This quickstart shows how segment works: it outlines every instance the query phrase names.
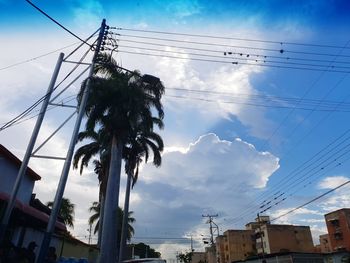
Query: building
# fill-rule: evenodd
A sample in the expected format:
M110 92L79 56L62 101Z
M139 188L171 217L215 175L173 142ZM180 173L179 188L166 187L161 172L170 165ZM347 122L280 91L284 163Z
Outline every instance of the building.
M336 263L333 261L324 261L324 256L320 253L311 253L289 252L279 252L281 253L276 253L265 255L263 259L261 256L259 256L253 257L243 261L237 261L235 262L239 262L260 263L262 262L271 263L326 263L331 262Z
M239 260L243 260L248 257L256 254L255 240L254 235L254 230L228 230L223 233L224 237L224 261L222 262L228 263Z
M206 262L209 263L217 263L216 253L216 249L215 245L211 245L211 246L205 248Z
M325 219L327 227L329 237L329 241L332 251L350 251L350 208L344 208L339 210L329 213L325 215Z
M191 263L206 263L206 253L204 252L192 252Z
M217 259L218 263L224 263L225 261L225 237L222 235L221 235L216 238L216 243L215 241L216 247Z
M323 234L325 235L321 235L319 236L320 246L320 252L323 253L328 253L332 252L332 250L329 239L329 235L327 234Z
M17 247L27 247L31 241L41 244L44 232L48 223L51 210L37 198L32 192L36 181L42 179L38 174L28 167L21 183L17 196L14 209L11 215L7 231L7 236L12 244ZM95 246L87 244L71 236L67 230L62 218L58 217L56 222L53 236L50 245L56 248L56 252L58 256L68 257L83 258L89 259L89 262L96 262L98 250ZM0 221L3 215L5 206L8 201L16 179L21 162L18 158L2 145L0 143Z
M260 256L261 257L253 257L243 261L236 261L236 263L240 262L259 263L263 262L263 260L267 263L343 263L350 262L350 252L336 252L321 254L323 253L311 253L289 252L277 253L266 255L265 254L264 259Z
M283 252L313 252L314 248L310 228L309 226L280 225L274 224L265 224L255 230L256 236L256 245L258 254L269 254Z
M6 199L6 196L10 196L14 184L17 176L18 170L21 165L21 161L18 158L2 145L0 143L0 168L1 166L0 181L1 181L0 188L1 200ZM17 196L18 201L24 204L29 205L31 197L35 182L41 179L39 175L30 168L28 167L25 175L22 180Z

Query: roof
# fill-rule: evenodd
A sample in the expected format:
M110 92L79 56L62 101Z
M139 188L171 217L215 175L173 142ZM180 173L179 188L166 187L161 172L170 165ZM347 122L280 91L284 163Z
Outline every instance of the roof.
M15 203L15 207L25 214L36 218L45 223L48 223L49 219L49 215L29 205L27 205L18 200L16 200ZM60 222L57 220L55 224L55 227L60 230L66 231L66 227L64 223ZM9 195L5 193L0 193L0 200L8 201L10 199L10 195Z
M5 147L1 144L0 145L0 155L3 155L6 159L10 161L18 167L20 167L22 163L22 161L18 158ZM34 181L40 180L41 178L40 176L29 167L27 167L27 169L26 174L30 176Z
M335 213L337 213L341 211L349 211L350 209L350 208L342 208L337 210L336 210L328 213L323 216L325 216Z

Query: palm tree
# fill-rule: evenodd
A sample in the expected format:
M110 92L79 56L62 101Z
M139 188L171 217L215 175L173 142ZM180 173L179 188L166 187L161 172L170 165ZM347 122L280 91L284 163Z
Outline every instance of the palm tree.
M89 209L90 214L91 212L93 213L90 217L88 223L89 221L89 225L95 225L94 230L94 234L98 233L99 229L99 225L100 212L101 208L100 203L95 201ZM133 213L132 211L127 213L127 240L130 241L134 233L134 229L132 225L136 220L132 217ZM123 228L121 227L122 219L126 213L119 207L118 210L118 216L120 224L118 228L119 229ZM120 241L121 235L120 230L118 234L119 239Z
M99 196L99 200L101 203L101 197L105 195L109 163L110 154L110 150L108 146L107 140L108 138L102 128L98 133L93 130L86 130L79 133L78 136L77 143L85 140L89 140L89 143L84 145L77 149L74 155L73 160L73 169L79 169L80 174L82 174L84 167L88 167L89 163L90 163L92 158L98 155L99 158L93 160L94 167L94 171L98 176L99 183L100 187Z
M74 211L75 205L71 203L69 199L63 197L62 199L61 206L59 212L60 217L62 218L65 224L72 228L74 228ZM51 202L47 202L47 206L51 208L52 208L53 204L52 200Z
M100 258L101 262L116 262L118 254L117 241L115 235L118 220L117 215L117 210L119 198L121 163L123 156L123 150L131 131L136 131L136 127L141 127L146 130L152 130L154 125L158 125L158 121L165 117L160 99L164 91L164 87L158 78L148 75L141 76L139 72L123 72L114 60L107 55L102 55L100 58L101 63L95 67L95 74L90 80L91 86L89 98L86 107L87 122L86 123L86 130L94 130L98 133L104 132L109 141L110 153L110 161L106 193L103 224L106 231L102 231ZM78 102L80 102L87 81L84 81L80 92L78 96ZM153 117L153 113L157 113L157 117Z
M153 164L158 168L161 164L161 153L163 150L164 146L162 138L156 133L152 131L144 130L141 128L134 132L134 135L132 132L129 139L128 146L124 148L125 170L127 177L127 181L125 197L124 208L125 213L123 219L122 230L121 243L119 254L119 261L121 262L124 258L124 251L126 247L127 233L127 219L126 215L129 210L130 191L138 179L139 167L143 159L147 162L149 157L150 151L151 149L153 156ZM161 128L163 127L161 119L159 125L160 123ZM131 185L131 181L133 181L132 187Z

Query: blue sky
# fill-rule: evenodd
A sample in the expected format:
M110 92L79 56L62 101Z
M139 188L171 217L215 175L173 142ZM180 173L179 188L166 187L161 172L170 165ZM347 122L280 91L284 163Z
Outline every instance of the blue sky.
M326 161L322 160L307 174L297 173L307 181L294 189L292 172L350 128L348 120L349 112L325 112L310 110L256 107L245 104L223 103L237 97L245 103L251 101L259 95L298 99L302 98L315 105L333 102L350 103L349 79L350 43L349 13L350 5L348 1L232 1L90 1L67 0L63 1L33 1L40 7L83 38L97 29L102 18L111 26L126 28L210 35L280 42L284 44L189 37L172 37L178 40L211 42L212 46L188 45L186 47L256 54L273 61L273 56L279 56L290 62L316 64L323 59L322 65L344 66L342 73L215 63L120 53L115 57L123 66L160 77L167 88L164 103L166 113L165 128L162 134L167 148L163 156L163 165L159 170L145 164L133 194L131 207L136 217L136 237L174 237L194 235L196 250L201 250L200 234L208 235L208 228L200 214L219 213L217 221L221 231L231 228L241 228L248 220L253 220L257 210L252 205L257 206L263 199L255 200L260 194L273 195L280 180L289 176L291 181L281 189L288 198L269 212L272 218L349 179L346 147L343 156L336 158L336 151ZM58 27L24 1L0 1L0 38L3 47L0 51L0 68L46 53L73 43L77 40ZM57 53L0 72L0 109L1 113L0 122L4 123L31 104L44 93L57 57ZM97 183L92 168L83 176L72 170L66 193L77 205L75 235L85 238L89 203L97 199ZM281 218L278 222L310 225L316 242L318 235L325 232L323 214L333 209L350 205L346 198L350 189L345 187L334 194L291 215ZM30 165L44 177L34 190L43 201L51 201L61 168L60 163L44 163L33 159ZM23 156L33 124L33 119L0 133L0 142L19 156ZM47 152L64 154L69 139L70 123L49 145ZM41 137L41 142L64 119L66 112L52 111L47 117ZM189 250L189 244L170 244L161 239L155 247L161 250L166 258L174 258L175 252ZM183 52L184 58L192 58L189 49L165 47L168 52ZM286 42L332 45L343 48L336 48L287 44ZM251 46L259 49L224 48L218 45ZM125 50L125 45L131 45L123 35L120 41L120 51ZM330 160L338 167L329 170L323 169ZM174 90L179 88L187 90L203 90L205 94ZM192 97L192 99L175 99L172 95ZM78 82L68 95L74 95L79 86ZM115 31L122 34L141 35L135 32ZM168 37L143 32L143 36ZM65 65L61 72L67 72L73 66ZM327 53L332 56L311 55L311 53ZM286 106L286 102L276 99L279 105ZM243 213L248 208L248 214Z

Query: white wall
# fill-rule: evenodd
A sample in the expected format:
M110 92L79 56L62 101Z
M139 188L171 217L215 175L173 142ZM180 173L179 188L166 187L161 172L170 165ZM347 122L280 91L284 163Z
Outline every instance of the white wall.
M2 156L0 156L0 192L3 192L11 195L12 189L14 185L17 175L19 168L16 166L11 162L10 162ZM17 199L26 204L29 204L34 185L34 181L27 175L25 175L22 181L17 195Z

